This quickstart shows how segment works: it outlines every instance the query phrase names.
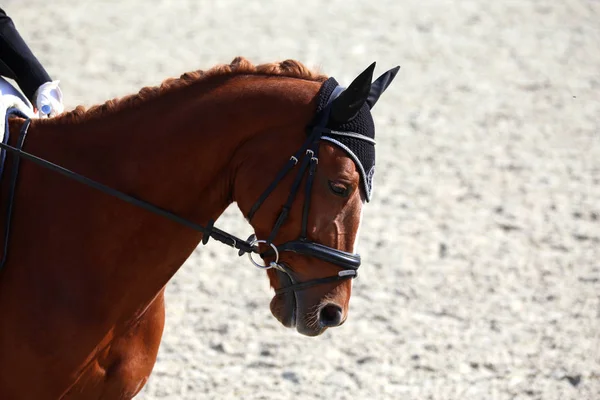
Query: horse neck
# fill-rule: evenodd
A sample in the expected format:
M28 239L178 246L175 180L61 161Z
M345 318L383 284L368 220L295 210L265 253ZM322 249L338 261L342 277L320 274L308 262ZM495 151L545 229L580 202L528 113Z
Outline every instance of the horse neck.
M194 98L193 88L183 88L117 111L107 111L73 124L68 121L47 121L32 124L26 146L29 151L114 188L126 192L178 213L198 212L191 209L191 200L198 201L194 196L202 192L203 207L198 217L206 219L214 216L214 210L227 206L228 188L222 178L229 172L226 167L235 148L244 138L245 132L230 119L219 117L223 109L241 108L225 96L213 96L198 84L195 91L203 94L200 98Z
M153 203L203 225L219 216L232 201L232 190L239 162L237 152L252 142L253 156L258 159L273 151L273 144L262 150L255 144L262 141L261 133L290 121L307 119L315 85L290 97L279 80L252 77L252 79L231 79L216 83L212 81L168 93L134 106L77 122L58 120L32 123L25 147L27 151L112 187ZM93 309L98 319L129 318L152 300L200 242L201 235L175 223L29 163L22 163L20 187L26 187L30 197L16 197L25 213L19 215L26 239L22 244L17 240L13 241L14 259L25 260L33 269L43 264L47 274L55 274L58 266L69 279L57 282L61 285L75 285L81 298L71 301L92 302L86 309ZM31 241L40 244L36 253L26 251ZM68 293L68 287L51 288ZM58 235L47 235L50 226ZM34 204L46 204L43 209ZM18 236L18 228L12 231Z

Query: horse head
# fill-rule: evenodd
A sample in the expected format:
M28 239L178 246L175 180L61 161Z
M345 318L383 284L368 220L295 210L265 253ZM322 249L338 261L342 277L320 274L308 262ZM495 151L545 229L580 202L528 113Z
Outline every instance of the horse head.
M259 244L270 282L276 293L270 304L272 314L286 327L294 327L304 335L315 336L324 332L327 328L342 325L347 318L353 278L360 263L360 256L355 253L362 213L363 204L371 199L375 166L375 130L371 109L394 78L400 67L389 70L372 83L374 62L346 88L340 86L334 78L327 79L318 89L312 105L316 110L309 121L287 127L287 134L281 134L275 154L263 159L246 173L264 178L262 185L247 185L253 178L243 174L237 178L245 190L236 191L236 201L254 228L254 243Z

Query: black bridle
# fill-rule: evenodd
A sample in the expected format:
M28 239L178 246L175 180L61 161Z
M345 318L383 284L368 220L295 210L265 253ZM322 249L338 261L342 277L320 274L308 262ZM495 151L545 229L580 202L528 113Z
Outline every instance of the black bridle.
M292 156L253 206L247 216L249 222L258 209L286 175L300 163L300 167L287 200L283 207L267 240L259 240L253 235L244 240L214 227L214 221L210 220L206 226L202 226L155 205L119 191L22 150L30 122L29 118L17 109L8 109L5 119L6 132L4 143L0 142L0 148L15 154L16 158L13 164L6 216L4 252L0 265L0 271L4 266L7 258L14 196L19 172L19 163L21 158L30 161L127 202L169 219L203 234L202 244L206 245L211 238L239 250L239 255L248 254L253 264L264 269L275 268L287 281L288 285L276 290L276 294L302 290L315 285L329 283L356 277L361 262L359 254L349 253L308 240L307 235L308 218L313 180L318 163L318 145L323 134L330 131L326 128L330 107L328 106L315 117L318 122L314 127L309 127L309 135L302 147ZM286 265L279 262L279 253L288 251L309 257L313 257L342 268L337 275L303 282L297 282L291 269ZM302 181L306 174L306 180L301 233L299 239L278 245L273 244L279 230L286 220ZM8 145L9 131L8 121L10 116L17 116L25 119L18 138L16 147ZM252 258L252 253L259 254L263 257L275 256L275 260L266 265L257 264ZM263 243L270 247L267 252L261 254L258 245ZM5 153L0 158L3 164Z
M334 282L356 277L358 269L361 263L360 255L346 252L310 241L307 237L307 230L311 192L318 161L318 150L321 137L331 131L325 128L328 118L330 109L326 106L316 118L317 124L309 130L308 138L300 149L291 157L272 182L262 194L250 210L247 216L249 222L263 203L290 171L300 164L299 169L294 180L286 202L283 206L271 232L266 240L259 240L253 235L248 239L255 243L263 243L271 248L260 256L275 256L275 260L264 267L251 260L256 266L264 268L273 268L280 272L280 280L285 281L286 285L275 291L276 294L301 290L316 285ZM303 282L299 282L295 279L293 270L283 263L279 263L279 254L287 251L318 259L335 265L341 268L337 275ZM293 203L305 176L306 176L305 191L305 198L303 208L301 232L300 237L296 240L277 245L273 244L277 233L288 217ZM329 102L333 99L333 95Z

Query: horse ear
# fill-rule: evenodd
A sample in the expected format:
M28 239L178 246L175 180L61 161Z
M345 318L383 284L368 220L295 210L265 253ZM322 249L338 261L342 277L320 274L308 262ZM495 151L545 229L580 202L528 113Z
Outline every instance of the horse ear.
M381 75L376 81L372 83L368 97L366 101L371 110L375 104L378 100L381 95L387 88L391 83L400 69L400 66L397 66Z
M374 62L353 81L337 98L332 101L330 118L334 121L340 123L347 122L356 116L367 99L369 95L374 68L376 63Z

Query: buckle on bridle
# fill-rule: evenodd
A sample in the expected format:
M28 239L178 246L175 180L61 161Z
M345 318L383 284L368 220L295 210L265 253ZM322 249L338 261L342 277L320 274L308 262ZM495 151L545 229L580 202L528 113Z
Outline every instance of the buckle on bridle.
M349 276L356 277L357 275L357 271L355 270L350 269L346 269L338 272L338 276L341 277Z

